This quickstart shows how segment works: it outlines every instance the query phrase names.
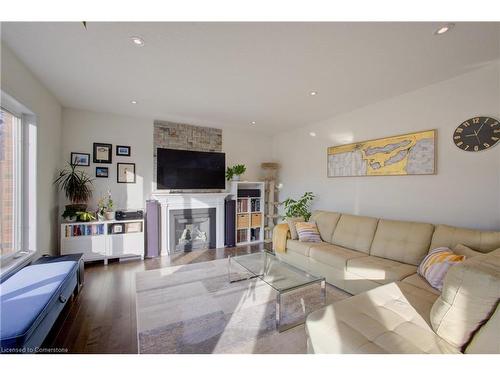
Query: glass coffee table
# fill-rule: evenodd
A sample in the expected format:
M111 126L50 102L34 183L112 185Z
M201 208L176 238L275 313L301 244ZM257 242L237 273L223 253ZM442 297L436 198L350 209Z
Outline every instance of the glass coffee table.
M276 327L281 333L282 312L282 299L284 294L317 283L320 287L321 304L324 305L326 300L326 287L325 278L312 275L300 269L286 263L278 259L273 253L267 252L261 252L237 256L228 258L228 274L230 283L254 278L258 278L266 283L278 292L276 299ZM241 272L232 272L236 264L242 267L246 275L242 277ZM304 322L301 321L292 326L288 325L287 330Z

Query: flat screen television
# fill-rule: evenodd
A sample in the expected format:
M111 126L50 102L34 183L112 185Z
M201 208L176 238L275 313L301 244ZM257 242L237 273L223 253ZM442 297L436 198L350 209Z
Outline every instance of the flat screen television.
M158 148L157 151L157 189L179 190L186 189L225 189L225 154L217 152L205 152Z

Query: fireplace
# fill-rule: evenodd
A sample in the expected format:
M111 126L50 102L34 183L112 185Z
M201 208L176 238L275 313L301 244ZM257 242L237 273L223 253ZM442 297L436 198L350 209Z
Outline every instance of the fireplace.
M169 210L169 231L170 245L169 247L171 252L178 252L195 250L199 249L216 248L216 208L199 208L197 209L177 209Z

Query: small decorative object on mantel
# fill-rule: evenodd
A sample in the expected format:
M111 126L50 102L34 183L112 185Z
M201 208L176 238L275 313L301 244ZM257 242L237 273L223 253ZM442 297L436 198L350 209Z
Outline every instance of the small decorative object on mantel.
M119 156L131 156L131 147L129 146L125 146L117 145L116 148L116 155Z
M102 219L110 220L114 220L115 216L115 214L113 210L114 204L110 190L108 190L107 195L100 198L100 199L98 203L98 209L97 213L99 220L104 220Z
M109 171L108 167L96 167L96 177L101 178L108 178L109 176Z
M71 163L68 163L70 167L60 171L58 177L53 183L58 186L61 191L64 191L66 198L72 203L65 206L65 210L62 215L65 220L72 221L76 220L78 213L86 211L88 201L92 195L92 183L93 179L84 172L76 169L79 165Z
M112 144L100 143L94 143L93 146L93 162L96 163L104 163L111 164L112 162Z
M360 142L328 148L327 163L327 172L329 177L376 176L421 175L436 174L436 130L428 130L419 132Z
M78 166L90 166L90 154L87 153L71 152L71 159L70 163L74 164Z
M135 183L136 181L135 163L117 163L117 182L120 183Z
M489 149L499 143L500 139L500 121L494 118L485 116L479 116L477 117L471 118L465 121L457 127L453 135L453 141L457 147L465 151L476 152Z
M241 175L245 173L246 169L246 166L242 164L238 164L232 167L228 167L226 173L226 179L229 181L240 181Z

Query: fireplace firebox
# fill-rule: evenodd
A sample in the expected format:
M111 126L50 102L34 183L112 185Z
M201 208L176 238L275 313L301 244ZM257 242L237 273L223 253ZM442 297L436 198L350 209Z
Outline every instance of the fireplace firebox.
M198 209L181 209L169 211L169 225L170 249L174 252L178 252L212 248L216 248L216 208L202 208Z

